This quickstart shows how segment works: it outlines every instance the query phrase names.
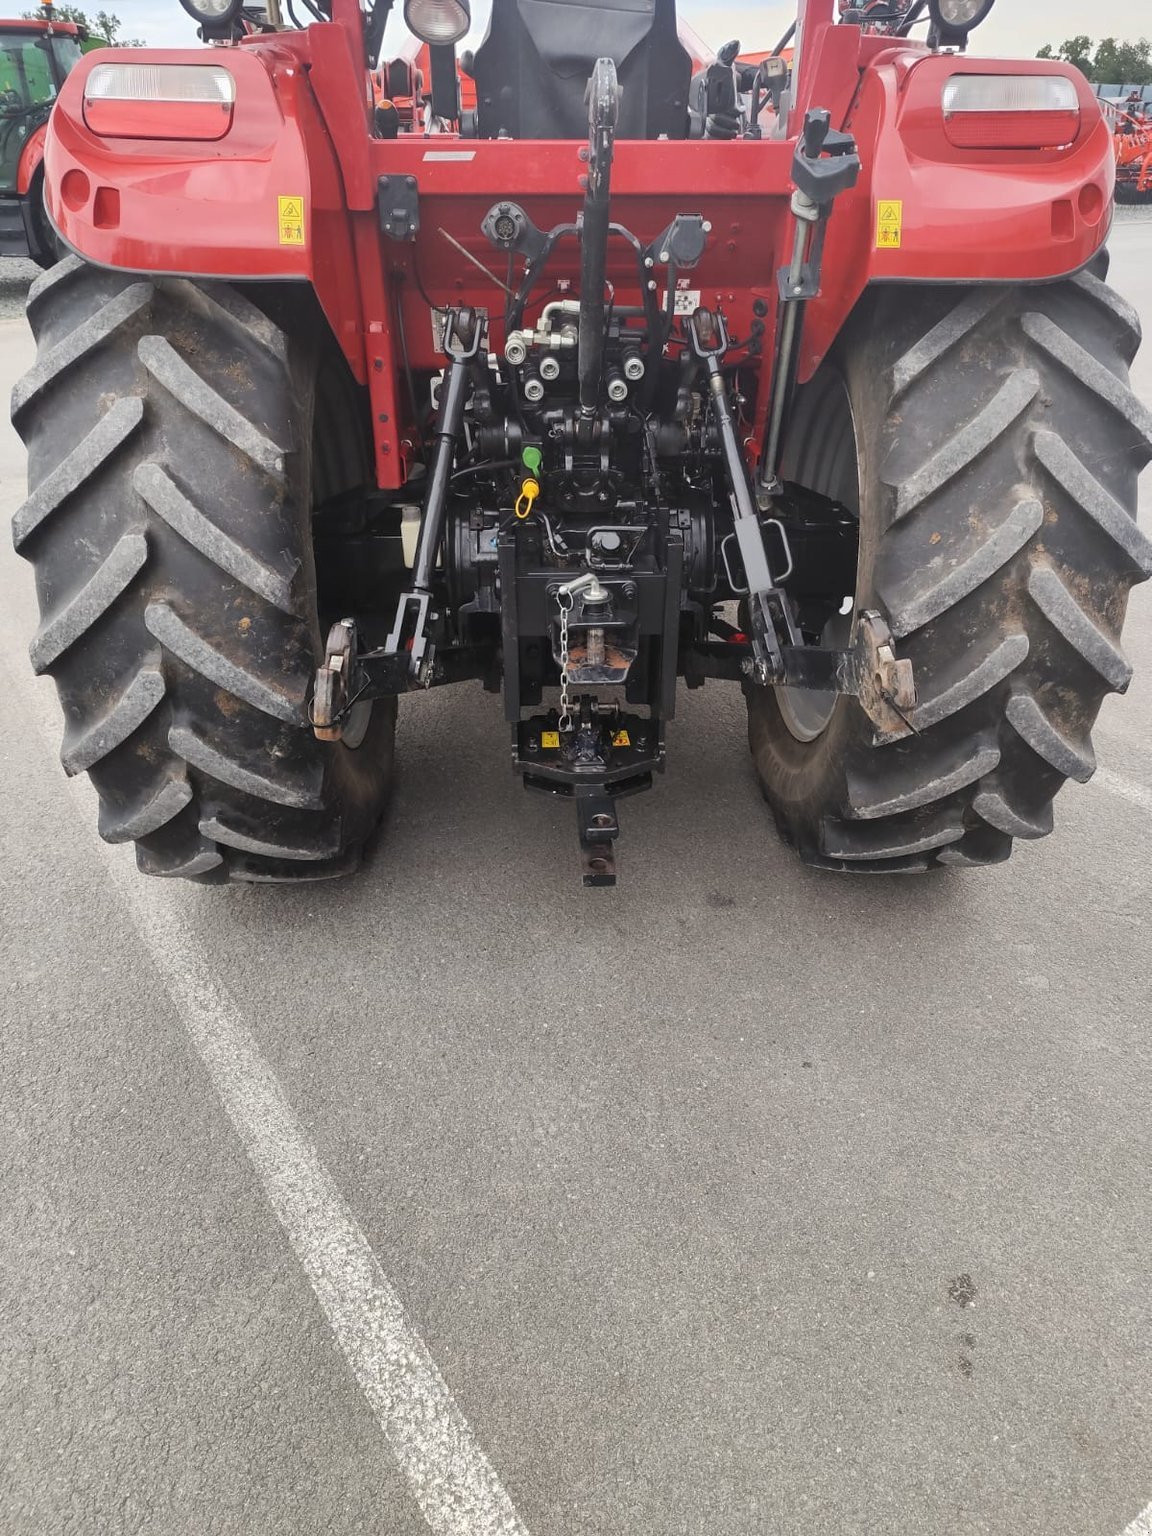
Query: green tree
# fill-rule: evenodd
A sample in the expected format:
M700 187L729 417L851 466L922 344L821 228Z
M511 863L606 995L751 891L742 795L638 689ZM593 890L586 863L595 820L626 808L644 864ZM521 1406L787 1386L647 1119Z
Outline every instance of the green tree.
M1061 43L1055 51L1050 43L1039 50L1037 57L1044 59L1057 59L1071 64L1077 68L1090 80L1100 78L1094 74L1094 65L1092 56L1093 42L1087 35L1078 35Z
M84 26L93 38L104 38L110 45L122 47L146 47L144 40L120 37L123 25L118 17L103 10L97 12L93 19L80 8L69 4L58 4L53 7L54 19ZM43 19L43 9L22 13L24 19Z
M1091 81L1102 84L1141 85L1152 83L1152 43L1146 38L1130 41L1120 41L1113 37L1104 38L1097 46L1086 34L1064 40L1057 48L1048 43L1038 51L1037 58L1060 60L1074 65Z
M1121 43L1115 48L1115 66L1118 72L1114 78L1120 82L1142 85L1152 83L1152 45L1146 37L1136 41ZM1096 63L1097 72L1101 67L1098 51Z

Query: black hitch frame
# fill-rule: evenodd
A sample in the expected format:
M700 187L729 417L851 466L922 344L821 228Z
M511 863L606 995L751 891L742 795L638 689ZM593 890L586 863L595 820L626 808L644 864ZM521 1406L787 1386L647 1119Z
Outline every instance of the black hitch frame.
M796 584L788 520L796 498L776 479L779 444L791 396L803 306L817 291L826 223L836 195L855 181L860 165L851 136L832 132L828 112L809 112L793 164L795 234L791 266L779 273L781 312L766 449L753 481L740 440L724 363L731 345L723 315L699 308L683 328L696 368L706 375L711 417L731 509L731 531L716 530L706 577L691 585L699 542L691 512L664 503L659 484L646 522L619 521L577 530L587 549L564 543L542 506L471 523L485 538L486 584L464 603L454 586L446 541L452 481L470 390L479 401L491 388L482 315L461 306L446 313L443 331L445 370L412 573L383 646L365 647L352 617L333 625L315 685L310 724L320 739L339 740L354 707L366 701L471 678L504 695L513 769L528 787L573 800L584 885L616 884L617 799L648 788L665 765L665 722L674 715L679 672L694 686L710 675L738 681L745 687L786 686L853 695L886 738L906 735L915 701L911 663L896 658L891 634L878 612L858 612L849 649L833 650L806 644L799 617L818 592ZM711 227L701 215L678 214L652 242L610 222L611 172L620 93L612 60L599 60L588 89L589 138L583 209L576 222L542 232L519 206L503 201L489 210L481 229L498 248L522 255L526 270L509 310L508 329L518 329L531 291L558 240L574 234L582 247L576 404L552 432L607 473L610 409L602 401L607 315L604 297L605 254L610 236L626 239L635 251L643 303L641 408L651 409L665 339L674 321L675 275L700 261ZM419 189L413 178L380 179L380 230L394 240L411 240L420 224ZM680 624L701 633L708 591L745 598L749 636L732 633L720 644L690 640ZM559 660L563 712L538 710ZM615 534L617 547L637 535L619 560L594 549L593 532ZM478 631L449 617L449 600L458 619L469 609L500 628ZM820 521L805 521L801 504L797 541L825 538ZM656 268L668 269L668 300L659 306ZM573 605L579 583L592 584L587 604ZM609 687L622 704L603 704L600 689ZM540 450L530 472L539 479Z

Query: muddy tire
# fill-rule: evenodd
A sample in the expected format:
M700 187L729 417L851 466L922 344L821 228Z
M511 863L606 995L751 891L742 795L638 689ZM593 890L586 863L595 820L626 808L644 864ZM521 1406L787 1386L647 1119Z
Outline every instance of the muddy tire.
M859 513L860 547L855 607L878 607L914 668L919 698L912 718L920 736L895 741L878 737L853 699L837 698L819 731L800 731L788 696L748 687L750 745L758 777L782 832L811 864L851 871L913 871L936 865L980 865L1006 860L1015 838L1038 839L1053 829L1053 797L1068 778L1086 781L1096 767L1090 732L1105 694L1127 688L1131 670L1118 644L1130 586L1152 574L1152 544L1135 526L1137 473L1152 455L1152 417L1128 387L1128 367L1141 339L1137 315L1104 283L1104 264L1058 284L1020 288L882 289L867 298L827 364L801 397L786 470L797 481L846 501Z
M34 233L34 244L30 252L31 259L43 269L48 269L68 254L68 249L55 231L46 208L43 169L41 168L33 182L29 193L32 225Z
M226 285L130 276L97 270L70 256L36 281L27 312L38 343L37 361L13 391L13 421L28 447L30 495L14 519L14 545L34 565L42 620L30 649L34 669L54 676L66 722L62 761L68 774L87 771L100 797L99 833L110 843L135 841L138 866L147 873L206 881L315 879L351 870L381 817L391 774L395 705L373 705L356 749L315 741L306 710L321 642L312 548L312 451L317 340L287 335L245 295Z

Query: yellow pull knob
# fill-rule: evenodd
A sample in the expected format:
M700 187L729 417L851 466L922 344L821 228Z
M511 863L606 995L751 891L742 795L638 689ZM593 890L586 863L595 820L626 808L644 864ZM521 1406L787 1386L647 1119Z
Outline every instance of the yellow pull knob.
M535 501L540 493L540 485L534 478L527 478L521 483L520 495L515 504L515 516L522 521L530 515Z

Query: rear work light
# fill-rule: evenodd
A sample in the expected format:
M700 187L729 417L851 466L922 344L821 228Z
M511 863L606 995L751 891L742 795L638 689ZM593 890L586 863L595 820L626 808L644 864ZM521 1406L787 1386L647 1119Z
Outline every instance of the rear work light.
M948 79L942 94L945 132L949 141L959 148L1024 149L1055 148L1073 143L1080 130L1079 100L1073 82L1063 76L957 74Z
M229 71L218 65L180 64L140 64L119 62L96 65L85 83L83 112L86 126L99 136L143 139L214 140L223 137L231 127L236 84Z

